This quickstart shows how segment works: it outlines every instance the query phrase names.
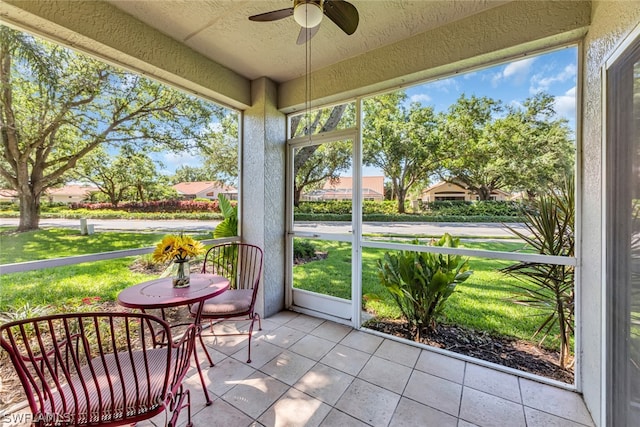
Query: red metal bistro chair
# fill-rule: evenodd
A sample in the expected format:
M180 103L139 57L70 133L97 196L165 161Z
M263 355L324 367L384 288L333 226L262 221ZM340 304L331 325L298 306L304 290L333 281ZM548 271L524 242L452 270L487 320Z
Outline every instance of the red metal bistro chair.
M188 369L190 357L193 351L197 326L191 325L177 342L172 342L170 326L159 318L143 313L67 313L11 322L0 326L0 345L8 352L22 384L33 416L35 426L110 426L130 424L152 417L164 411L172 412L168 425L175 426L181 409L188 409L188 426L192 426L189 390L183 388L182 383ZM162 344L155 339L162 332L168 340Z
M209 319L212 333L217 336L232 335L249 335L247 363L251 363L251 339L255 321L258 320L259 330L261 330L261 322L260 315L255 312L255 304L262 271L263 257L263 250L254 245L238 243L225 243L211 248L206 252L202 273L207 273L220 275L230 280L229 289L221 294L205 301L201 315L202 321ZM247 332L227 333L215 333L213 328L214 322L237 319L247 317L251 322ZM198 304L191 306L191 314L196 315L198 308ZM204 351L212 367L213 363L207 351ZM206 349L200 333L200 339L202 346Z

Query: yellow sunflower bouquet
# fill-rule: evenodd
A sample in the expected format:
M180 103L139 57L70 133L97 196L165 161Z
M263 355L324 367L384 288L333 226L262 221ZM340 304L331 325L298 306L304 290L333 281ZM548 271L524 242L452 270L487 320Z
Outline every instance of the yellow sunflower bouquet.
M205 248L203 244L189 236L177 235L168 235L158 244L152 255L153 260L157 262L178 261L183 261L201 254L205 252Z

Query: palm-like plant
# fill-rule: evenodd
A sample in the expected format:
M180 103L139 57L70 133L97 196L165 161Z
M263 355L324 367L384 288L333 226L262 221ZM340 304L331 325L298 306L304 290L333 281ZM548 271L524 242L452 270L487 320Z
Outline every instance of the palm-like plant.
M540 344L545 340L554 326L558 325L560 337L560 365L565 368L570 354L570 340L574 331L574 266L532 262L520 262L500 270L504 273L524 281L527 285L519 286L520 293L512 300L517 303L542 309L545 313L541 324L533 336L541 335ZM565 180L565 185L557 191L552 191L538 197L528 209L522 209L528 233L523 233L507 226L511 232L523 240L539 254L574 257L574 235L575 213L574 183L572 178Z
M469 266L468 260L464 259L459 255L442 254L414 251L401 251L396 254L386 252L383 259L377 261L378 273L381 283L391 294L400 310L415 332L415 341L420 341L422 329L435 329L437 318L442 315L445 304L454 291L457 285L465 281L473 272L468 270ZM439 240L434 242L434 246L458 248L459 240L446 233Z
M222 194L218 195L219 206L224 217L223 221L217 225L213 232L213 237L216 238L234 237L238 235L238 210L237 205L233 206L229 200Z

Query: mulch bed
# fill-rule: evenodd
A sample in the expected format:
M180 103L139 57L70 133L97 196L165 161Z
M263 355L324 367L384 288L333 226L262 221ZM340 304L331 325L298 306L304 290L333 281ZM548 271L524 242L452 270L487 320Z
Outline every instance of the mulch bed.
M468 329L457 326L440 324L434 332L422 337L421 343L479 359L570 384L574 383L574 373L572 369L562 368L557 364L559 353L538 347L528 342L509 338L492 336L485 332ZM409 340L414 340L412 332L406 323L397 320L381 319L373 319L365 323L365 327Z

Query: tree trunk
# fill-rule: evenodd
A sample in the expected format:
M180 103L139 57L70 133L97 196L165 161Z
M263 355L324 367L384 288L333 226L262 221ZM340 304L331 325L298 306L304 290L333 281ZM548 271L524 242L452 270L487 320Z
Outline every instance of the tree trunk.
M20 194L20 219L17 231L21 232L26 231L36 230L39 228L40 208L40 198L31 194Z
M490 189L484 186L480 186L482 187L479 187L477 193L479 197L479 200L484 201L490 200L491 193Z
M294 186L294 200L293 202L295 207L298 207L299 205L301 195L304 187L300 187L300 188Z
M398 213L400 214L404 214L405 212L405 205L406 189L405 189L398 187L397 191L398 209Z

